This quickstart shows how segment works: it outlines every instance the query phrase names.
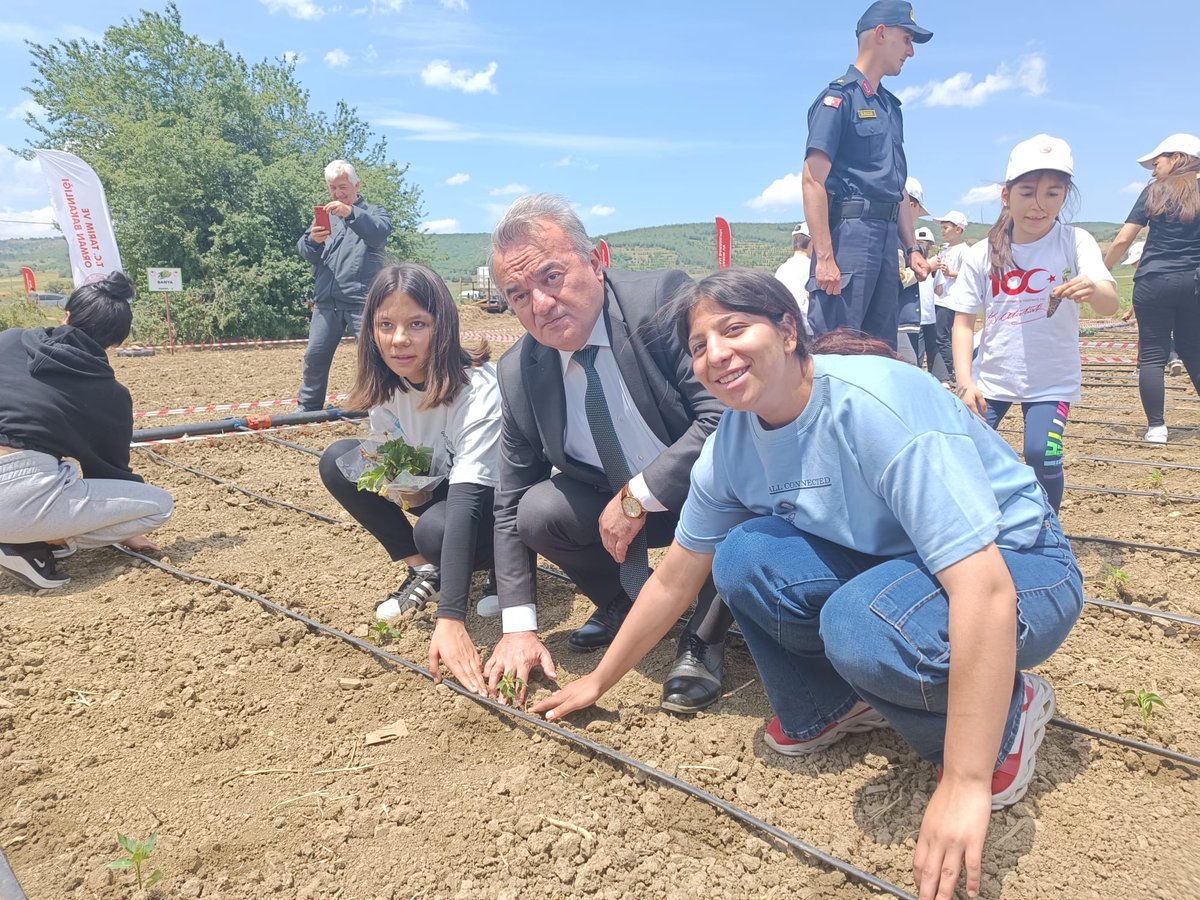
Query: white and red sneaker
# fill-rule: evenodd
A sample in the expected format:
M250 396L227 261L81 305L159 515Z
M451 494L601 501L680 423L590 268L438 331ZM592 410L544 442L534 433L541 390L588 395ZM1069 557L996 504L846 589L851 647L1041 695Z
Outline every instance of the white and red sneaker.
M1045 679L1033 674L1023 673L1024 687L1024 698L1016 736L1005 762L994 771L992 781L993 811L1013 805L1025 795L1030 785L1034 773L1037 751L1044 738L1046 727L1054 715L1056 707L1055 695L1052 687Z
M787 737L783 732L778 716L773 717L767 726L764 735L764 740L767 745L778 753L791 756L807 755L824 749L848 734L869 731L888 726L885 718L866 702L859 700L845 716L830 725L813 738L806 740L797 740Z

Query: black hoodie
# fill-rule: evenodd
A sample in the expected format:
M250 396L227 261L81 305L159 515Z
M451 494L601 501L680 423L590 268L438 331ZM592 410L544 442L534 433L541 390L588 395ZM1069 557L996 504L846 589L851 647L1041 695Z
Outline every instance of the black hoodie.
M10 329L0 333L0 446L43 452L58 458L73 457L80 463L84 477L143 481L129 467L129 445L132 438L132 402L128 390L117 381L104 350L86 333L69 325L50 328Z

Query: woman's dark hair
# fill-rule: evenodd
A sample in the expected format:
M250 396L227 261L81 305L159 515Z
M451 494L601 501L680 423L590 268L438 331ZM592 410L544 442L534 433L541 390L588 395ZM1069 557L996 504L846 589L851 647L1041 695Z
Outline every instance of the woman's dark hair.
M677 291L665 308L665 316L681 346L687 347L693 310L703 301L711 301L728 310L763 316L781 330L786 319L790 318L797 335L795 354L802 360L808 358L807 336L799 308L789 289L774 277L760 271L743 268L727 268L708 276L697 283L689 283Z
M65 304L65 310L69 317L68 324L85 333L104 349L122 343L130 333L132 318L131 301L134 295L133 285L123 272L115 271L101 279L86 283L73 291Z
M401 263L381 270L369 289L362 318L358 346L357 379L346 404L349 409L364 410L383 405L395 390L408 392L410 383L390 370L380 352L375 339L375 321L379 308L395 292L407 295L432 316L434 322L424 388L427 395L419 408L428 409L451 404L469 381L465 368L483 365L490 357L490 350L485 340L474 353L467 351L460 343L458 309L444 282L431 270L416 263Z
M988 232L987 239L990 250L990 263L992 276L1001 281L1015 266L1012 250L1012 239L1013 221L1011 212L1006 204L1002 209L995 223ZM1050 175L1058 177L1066 187L1067 195L1062 214L1069 219L1078 203L1079 195L1070 175L1057 170L1043 169L1029 172L1007 182L1003 187L1010 193L1020 182L1030 180L1039 181L1043 176Z
M873 355L893 359L899 359L898 355L886 342L860 331L843 327L820 335L809 345L809 352L814 355Z
M1200 158L1182 153L1175 153L1171 171L1161 179L1156 177L1149 187L1146 205L1146 213L1152 217L1162 216L1185 224L1193 222L1200 213Z

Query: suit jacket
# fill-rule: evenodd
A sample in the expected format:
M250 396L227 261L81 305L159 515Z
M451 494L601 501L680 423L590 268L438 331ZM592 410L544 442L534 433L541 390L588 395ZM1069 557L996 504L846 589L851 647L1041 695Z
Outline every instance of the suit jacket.
M666 508L678 516L690 487L690 472L707 436L715 429L724 407L705 390L693 374L690 358L673 333L669 323L652 317L689 278L679 270L630 272L606 271L605 319L618 368L633 400L649 427L668 448L642 471L648 488ZM505 607L535 602L535 558L517 536L517 507L526 489L550 477L552 467L605 493L612 491L603 470L568 457L564 450L566 412L560 353L526 335L501 358L498 369L502 400L500 484L495 496L495 562L499 594Z

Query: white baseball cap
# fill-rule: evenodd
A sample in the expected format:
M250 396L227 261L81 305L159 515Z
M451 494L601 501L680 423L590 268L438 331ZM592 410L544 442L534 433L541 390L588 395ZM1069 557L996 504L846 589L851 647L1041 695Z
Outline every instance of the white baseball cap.
M906 180L905 189L909 197L916 202L919 208L919 214L922 216L929 216L928 210L923 206L923 186L915 177L909 176Z
M962 229L966 228L968 224L968 220L965 214L956 210L952 210L940 217L934 217L934 220L940 222L948 222Z
M918 241L925 241L934 242L935 238L932 230L927 227L920 227L915 230L915 239Z
M1134 265L1140 262L1145 246L1145 240L1137 242L1130 246L1127 257L1122 261L1121 265L1128 266Z
M1195 157L1200 157L1200 138L1186 133L1176 133L1163 140L1152 152L1141 157L1137 160L1142 166L1148 169L1153 169L1154 161L1160 155L1179 152Z
M1073 175L1073 156L1070 147L1064 140L1044 134L1040 134L1016 145L1011 153L1006 173L1005 180L1010 182L1028 173L1040 170L1051 170Z
M802 222L795 226L792 232L792 236L794 237L798 235L811 236L806 222Z

